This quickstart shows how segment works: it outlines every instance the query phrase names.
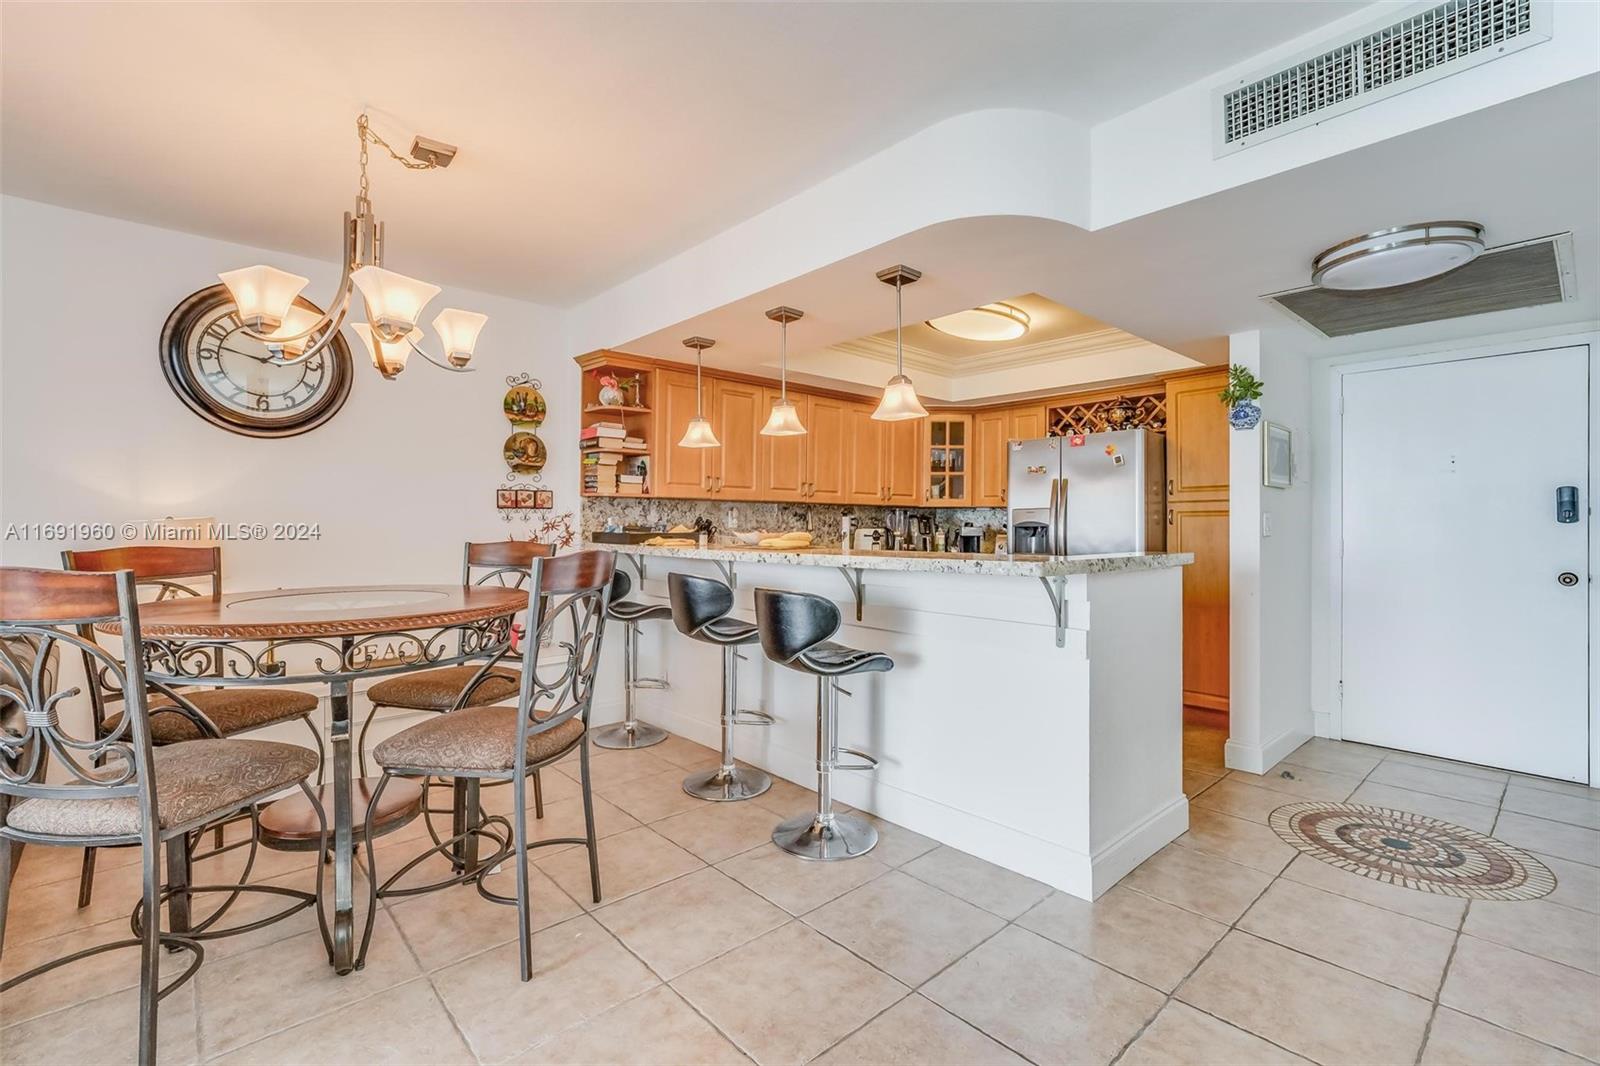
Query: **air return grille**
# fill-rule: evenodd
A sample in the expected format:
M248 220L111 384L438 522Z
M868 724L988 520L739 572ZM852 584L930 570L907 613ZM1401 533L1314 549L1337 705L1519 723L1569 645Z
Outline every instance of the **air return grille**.
M1450 0L1375 29L1339 46L1322 50L1287 67L1217 89L1214 137L1217 155L1226 154L1381 99L1550 38L1548 0Z

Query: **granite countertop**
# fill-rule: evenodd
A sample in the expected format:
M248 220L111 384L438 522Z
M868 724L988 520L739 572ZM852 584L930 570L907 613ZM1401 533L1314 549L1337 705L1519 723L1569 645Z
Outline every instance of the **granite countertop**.
M844 551L837 547L822 547L793 550L778 550L732 545L703 548L589 543L588 547L602 548L644 557L680 558L728 563L754 563L845 568L864 570L1050 578L1081 574L1110 573L1169 568L1193 563L1192 553L1129 553L1059 557L1035 555L998 556L991 554L882 551Z

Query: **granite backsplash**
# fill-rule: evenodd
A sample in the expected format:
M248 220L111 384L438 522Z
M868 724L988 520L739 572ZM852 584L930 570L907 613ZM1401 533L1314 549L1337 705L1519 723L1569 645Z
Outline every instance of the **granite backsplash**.
M692 526L699 517L708 517L717 530L754 530L783 531L800 529L812 532L818 545L831 546L839 544L841 519L844 514L855 514L858 527L883 526L887 509L877 506L746 502L610 497L584 497L580 519L585 535L602 529L612 520L624 526L665 529L677 525ZM930 509L907 508L910 512L930 514L941 528L964 525L1005 527L1005 510L996 508Z

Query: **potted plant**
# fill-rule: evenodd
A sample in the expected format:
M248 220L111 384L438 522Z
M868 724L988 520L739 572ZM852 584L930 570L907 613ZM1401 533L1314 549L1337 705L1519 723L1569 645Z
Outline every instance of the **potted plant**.
M1261 407L1255 402L1262 396L1264 389L1263 383L1245 365L1233 364L1229 366L1227 387L1218 395L1221 401L1229 406L1229 423L1236 430L1254 429L1259 423L1262 415Z

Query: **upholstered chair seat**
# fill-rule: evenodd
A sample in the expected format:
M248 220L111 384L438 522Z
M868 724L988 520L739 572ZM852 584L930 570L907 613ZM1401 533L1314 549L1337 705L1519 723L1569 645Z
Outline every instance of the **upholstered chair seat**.
M478 673L482 666L470 664L399 676L375 684L367 691L373 705L441 712L449 711L456 703L465 688ZM518 674L511 669L493 669L469 696L469 706L481 706L516 697L520 681Z
M381 742L373 750L373 759L386 770L425 767L442 774L502 773L514 768L518 709L514 707L475 707L422 721ZM527 764L532 765L554 758L578 743L586 728L581 718L573 717L546 731L530 734L527 739Z
M286 689L260 687L253 688L206 689L182 693L183 697L209 718L225 736L299 719L316 712L319 700L311 693ZM201 729L186 715L171 711L173 701L165 697L153 697L149 704L151 741L158 746L203 739ZM120 713L107 718L106 731L115 731L121 719Z
M164 831L207 822L236 810L254 800L295 785L317 771L318 754L300 746L269 741L214 739L171 744L152 750L159 825ZM30 798L18 800L7 815L7 827L16 831L60 838L134 836L140 833L141 817L136 796L104 798ZM114 778L120 771L108 769L101 775Z

